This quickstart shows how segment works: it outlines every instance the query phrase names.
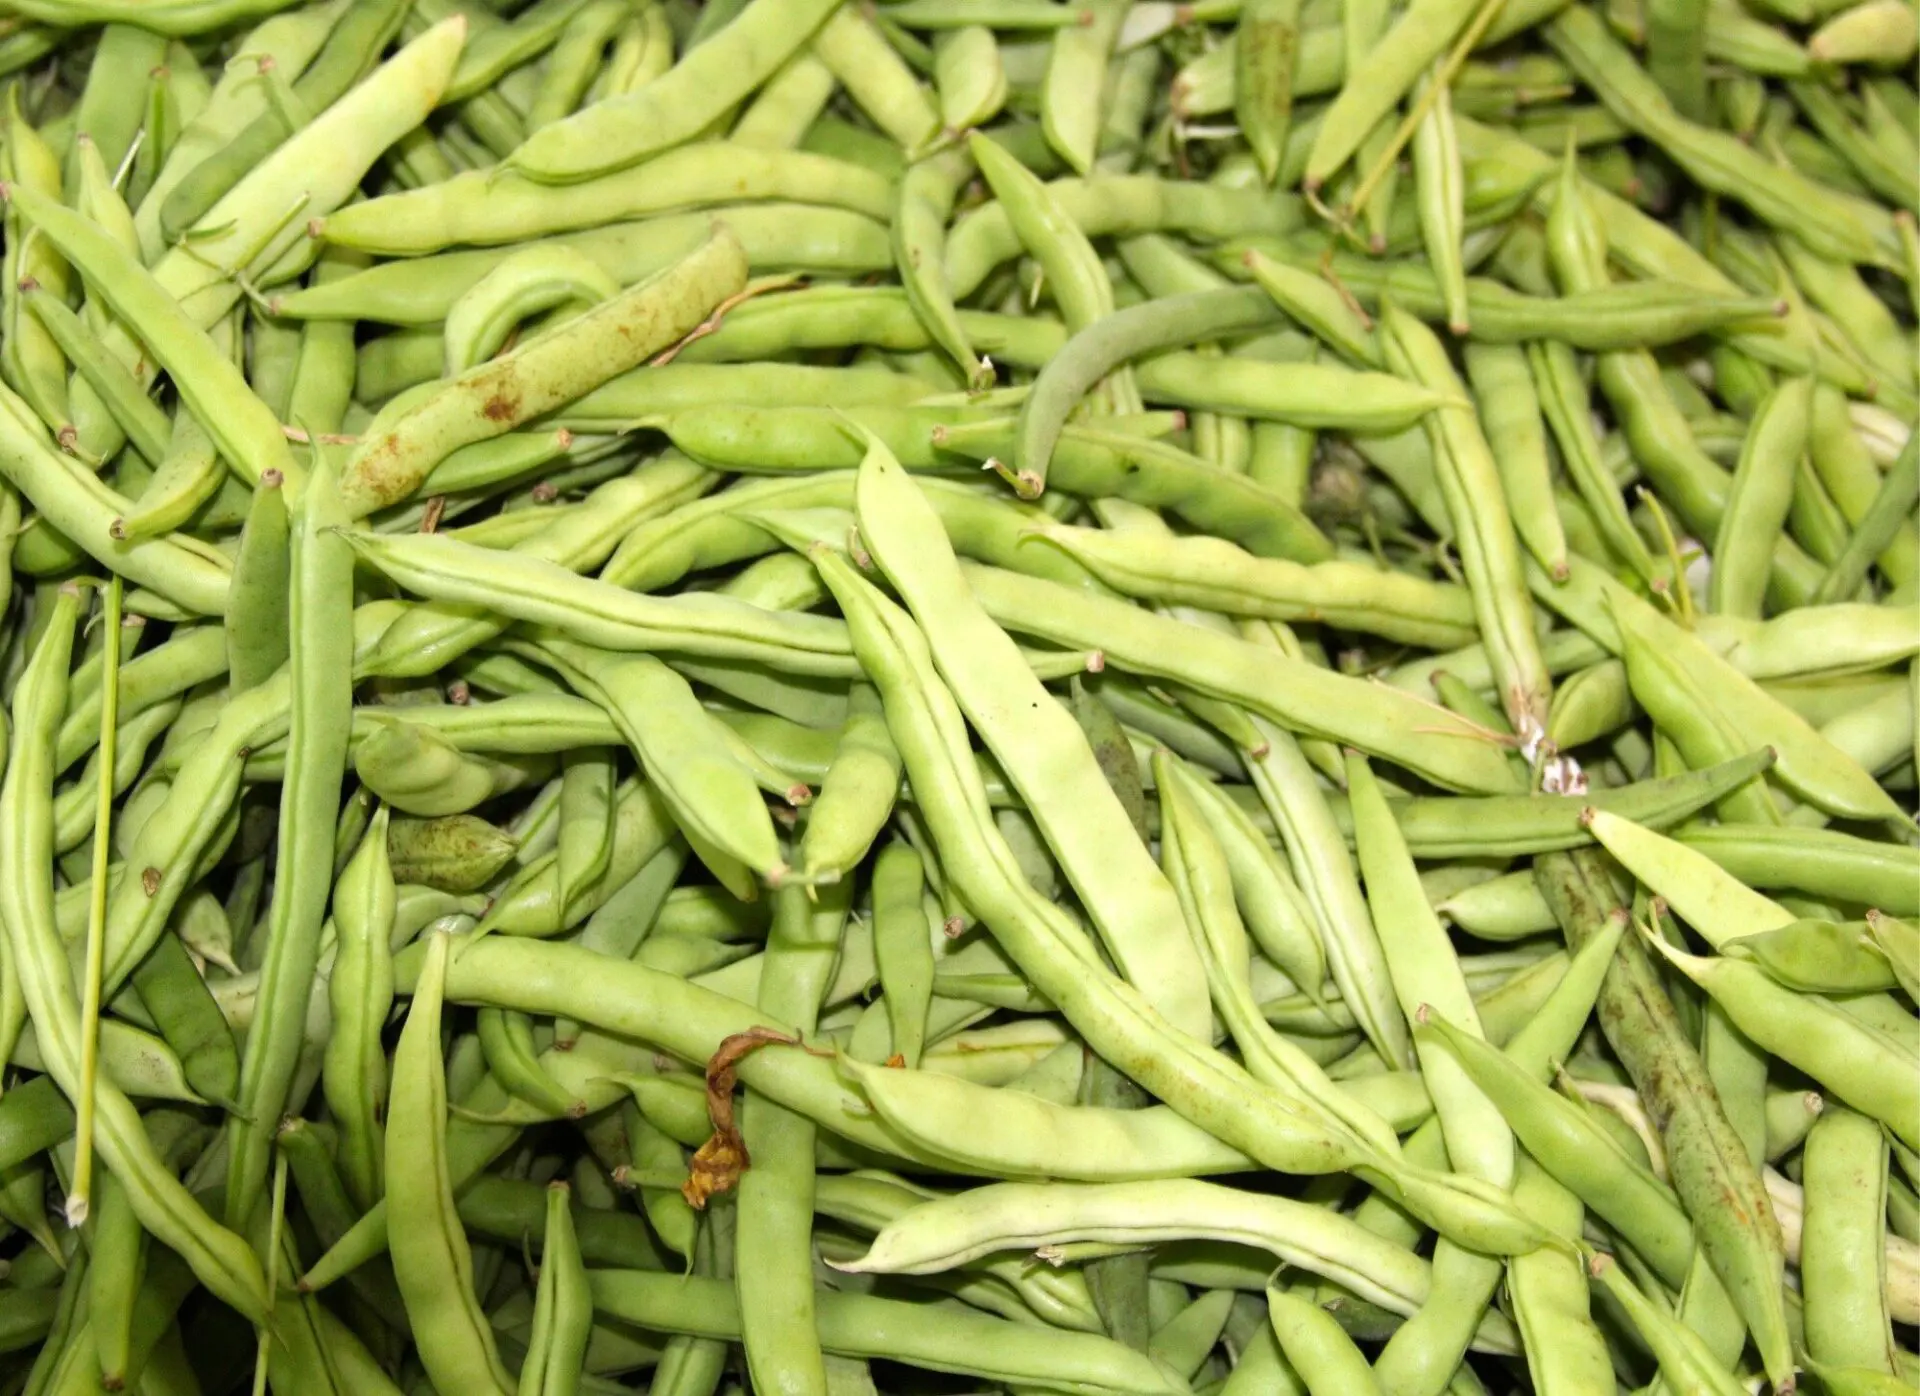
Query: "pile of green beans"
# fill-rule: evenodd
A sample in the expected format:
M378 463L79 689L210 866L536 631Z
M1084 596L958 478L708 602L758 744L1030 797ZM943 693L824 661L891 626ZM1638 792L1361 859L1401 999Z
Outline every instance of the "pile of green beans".
M1783 1396L1920 1390L1920 129L1915 0L0 0L0 1396L958 1396Z

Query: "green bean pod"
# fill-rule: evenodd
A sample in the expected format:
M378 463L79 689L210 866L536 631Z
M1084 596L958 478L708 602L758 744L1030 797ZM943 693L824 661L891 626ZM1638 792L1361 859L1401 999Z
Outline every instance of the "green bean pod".
M491 1329L473 1291L473 1258L455 1209L446 1142L447 1107L439 1029L448 951L446 936L430 936L425 968L417 986L394 1060L392 1094L386 1128L385 1170L390 1204L404 1224L394 1226L391 1251L395 1276L415 1333L421 1359L437 1385L453 1390L507 1393L512 1387L498 1356Z
M1899 1064L1909 1053L1892 1039L1820 999L1777 985L1758 967L1736 959L1697 957L1657 944L1666 959L1711 996L1755 1043L1803 1070L1836 1095L1864 1113L1883 1122L1897 1139L1914 1148L1917 1088L1911 1074Z
M1470 408L1442 406L1425 421L1449 515L1459 535L1463 562L1483 636L1493 657L1500 703L1517 733L1524 738L1543 730L1552 686L1539 652L1511 517L1505 506L1491 450ZM1389 363L1448 396L1461 396L1461 388L1438 343L1424 327L1391 308L1381 321Z
M803 151L770 151L713 142L666 153L635 169L563 187L475 171L437 185L353 204L328 217L322 230L329 243L389 256L416 256L463 244L491 245L597 228L614 219L637 219L694 206L751 199L841 208L883 221L890 216L894 192L887 181L841 161Z
M900 782L900 761L870 686L856 685L850 693L849 714L810 810L800 847L803 873L810 879L846 874L862 860L893 808Z
M353 638L352 609L353 553L337 530L346 522L331 470L322 464L301 499L293 521L289 593L290 752L280 811L280 858L271 911L259 1009L243 1056L239 1098L244 1111L232 1126L228 1198L229 1217L248 1218L266 1180L272 1144L271 1127L285 1111L299 1054L306 993L313 978L333 868L333 817L338 812L351 723Z
M1311 1396L1332 1396L1339 1391L1358 1396L1382 1396L1383 1386L1350 1336L1325 1309L1271 1285L1267 1291L1268 1320L1288 1363Z
M1794 379L1780 385L1756 410L1745 439L1717 537L1709 588L1709 605L1717 612L1758 618L1768 578L1771 542L1785 523L1796 467L1805 448L1812 384L1808 379Z
M383 1194L381 1127L388 1090L388 1072L381 1037L392 1001L391 930L396 915L397 895L388 847L390 815L384 806L374 814L366 833L334 886L333 906L337 948L327 990L335 1020L322 1063L321 1086L340 1141L337 1147L343 1183L359 1208L368 1207Z
M736 239L722 228L705 246L671 270L600 305L588 313L444 384L406 411L390 418L385 430L364 439L342 472L341 490L351 517L408 497L439 461L456 448L499 435L518 423L560 405L643 361L691 330L721 300L739 289L745 278L745 257Z
M656 81L627 94L594 105L531 135L508 159L507 168L545 184L569 184L633 164L654 153L684 143L702 131L715 117L754 90L813 35L836 7L827 0L804 0L798 8L755 1L714 40L700 46Z

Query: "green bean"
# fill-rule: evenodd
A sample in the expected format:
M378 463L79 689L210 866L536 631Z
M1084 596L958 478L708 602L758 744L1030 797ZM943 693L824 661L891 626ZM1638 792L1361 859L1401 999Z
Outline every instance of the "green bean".
M1436 1011L1456 1021L1458 1031L1470 1037L1481 1030L1480 1019L1438 921L1428 906L1409 856L1376 779L1362 757L1350 755L1347 765L1359 860L1375 924L1402 927L1396 935L1380 937L1388 972L1402 1012L1413 1022ZM1399 1390L1419 1382L1431 1387L1458 1363L1501 1278L1501 1268L1442 1239L1434 1253L1435 1276L1446 1285L1446 1299L1427 1306L1387 1343L1376 1366L1380 1376ZM1514 1135L1499 1119L1498 1102L1421 1051L1419 1037L1414 1040L1446 1143L1450 1166L1502 1188L1512 1188L1515 1165Z
M857 13L842 9L828 16L814 36L810 52L829 70L852 101L884 133L911 156L923 150L940 132L941 120L932 98L920 85L910 67L893 50L879 24Z
M1466 290L1473 339L1496 343L1553 340L1594 351L1658 346L1690 335L1769 320L1779 314L1779 301L1757 296L1716 295L1683 280L1653 280L1575 288L1558 297L1527 294L1490 279L1469 276ZM1336 253L1331 270L1363 304L1374 306L1385 296L1423 319L1441 320L1445 303L1437 282L1421 265L1404 262L1380 263ZM1302 258L1287 246L1249 240L1240 255L1259 276L1260 258L1277 268Z
M110 1172L100 1176L94 1208L89 1219L88 1316L102 1385L109 1389L126 1386L132 1364L132 1329L135 1297L144 1280L145 1237L125 1191Z
M587 1275L575 1236L567 1185L555 1182L547 1188L545 1243L528 1357L523 1365L517 1390L525 1396L567 1396L578 1389L591 1331L591 1303L587 1291Z
M969 137L969 148L984 177L992 187L1012 231L1039 264L1070 331L1082 329L1114 311L1112 287L1087 237L1071 220L1071 215L1055 201L1048 187L996 143L977 133ZM1123 370L1117 370L1111 394L1114 405L1124 411L1130 391L1121 384L1132 382Z
M140 713L121 725L115 735L113 769L107 776L116 795L124 793L142 773L151 741L179 715L181 704L167 703ZM97 812L94 807L102 775L97 751L74 784L55 798L55 847L63 852L83 844L92 833Z
M1357 1396L1385 1391L1363 1355L1337 1321L1322 1308L1270 1285L1267 1291L1268 1319L1289 1365L1312 1396L1337 1392L1350 1392Z
M1463 241L1465 233L1465 199L1462 170L1448 86L1428 76L1415 85L1414 98L1424 108L1411 140L1416 202L1423 243L1442 290L1449 330L1457 336L1468 334L1471 328L1467 299Z
M1795 919L1787 909L1752 891L1714 866L1708 859L1683 845L1644 830L1605 811L1595 810L1587 819L1588 826L1602 845L1649 888L1662 895L1678 914L1716 946L1739 935L1765 932L1790 923Z
M680 208L750 198L835 207L885 220L894 199L887 182L842 162L803 152L767 151L707 143L664 154L633 170L562 188L527 180L504 180L477 171L434 186L352 205L327 218L322 230L329 243L390 255L433 253L455 244L494 244L599 226L609 220L638 218Z
M924 1204L887 1223L858 1262L842 1267L851 1271L914 1274L950 1267L998 1249L1031 1249L1085 1238L1137 1244L1189 1237L1228 1239L1266 1249L1287 1263L1333 1278L1358 1294L1397 1313L1407 1313L1425 1297L1429 1279L1426 1266L1403 1247L1371 1235L1340 1214L1289 1199L1242 1192L1188 1179L1106 1185L999 1183ZM1513 1341L1503 1321L1493 1317L1483 1326L1478 1341L1496 1351Z
M964 708L1023 795L1123 973L1177 1028L1200 1036L1206 1032L1205 994L1198 961L1171 943L1153 949L1148 922L1179 915L1171 888L1152 866L1077 727L1046 695L1018 658L1011 641L968 596L967 585L946 545L939 518L875 438L855 481L862 538L907 600ZM1024 725L1018 731L1004 719L1009 692L1029 694Z
M1891 1039L1819 999L1775 985L1761 969L1736 959L1705 959L1660 946L1665 958L1710 994L1753 1041L1798 1066L1844 1100L1885 1123L1895 1136L1912 1147L1911 1084L1895 1064L1905 1051Z
M1644 603L1581 565L1574 568L1574 580L1597 582L1608 598L1637 701L1676 739L1698 743L1698 752L1726 750L1737 729L1740 743L1765 741L1777 754L1777 777L1798 795L1834 813L1870 819L1898 816L1888 796L1852 761L1710 649ZM1709 675L1713 697L1706 696Z
M73 1132L74 1114L51 1076L37 1076L11 1087L0 1101L0 1168L10 1169L57 1144Z
M321 50L350 0L338 0L334 4L283 13L267 18L243 37L242 51L255 56L253 62L228 64L200 111L187 120L134 208L143 259L152 265L166 244L160 215L174 189L204 161L237 136L267 107L268 97L257 70L263 60L285 75L298 76Z
M1592 1319L1586 1278L1577 1262L1550 1247L1510 1261L1509 1293L1531 1376L1542 1393L1594 1389L1610 1379L1604 1338ZM1528 1158L1522 1155L1515 1183L1516 1201L1544 1224L1558 1224L1562 1230L1579 1222L1579 1202Z
M184 942L173 936L163 936L133 973L130 982L168 1045L178 1054L186 1081L202 1097L222 1104L236 1101L240 1058L234 1040Z
M623 167L694 138L717 116L760 85L821 26L835 8L818 0L807 0L800 10L757 2L749 5L710 42L698 47L660 77L629 94L597 104L533 134L507 161L508 168L545 184L567 184Z
M436 733L411 722L378 722L352 752L354 770L369 791L398 810L415 816L432 817L467 812L508 786L494 764L466 755Z
M791 149L800 146L839 86L833 74L807 49L791 55L766 81L735 122L728 138L741 145L770 149Z
M1798 378L1779 386L1756 411L1745 440L1716 540L1714 564L1709 585L1709 605L1717 612L1758 618L1767 580L1769 541L1784 526L1795 470L1805 446L1812 381Z
M776 202L764 204L731 204L699 213L664 215L633 222L617 222L536 242L528 251L564 248L582 253L623 286L643 279L697 248L706 239L714 217L724 220L740 239L753 271L806 270L854 273L881 269L888 263L887 232L867 216L839 208ZM277 313L300 318L358 318L398 324L429 325L442 321L458 298L499 264L499 254L483 251L454 251L394 264L380 264L343 278L275 296L271 302Z
M1170 353L1141 364L1138 377L1147 400L1284 421L1297 425L1347 430L1365 434L1387 433L1409 427L1443 406L1458 405L1464 399L1428 385L1405 382L1388 375L1351 370L1338 365L1303 362L1283 366L1236 358L1212 360L1197 354Z
M648 772L696 852L722 882L744 897L754 884L740 880L744 871L776 886L788 870L780 854L774 830L749 771L733 755L712 751L707 718L684 679L650 656L619 656L556 640L542 645L543 654L608 710Z
M1592 513L1608 546L1651 586L1657 572L1651 555L1628 515L1619 490L1602 459L1600 442L1594 434L1587 390L1572 352L1562 344L1548 341L1529 344L1526 357L1545 418L1551 428L1568 476ZM1536 553L1536 558L1557 578L1563 574L1565 563L1558 570Z
M1192 801L1192 779L1162 755L1153 764L1162 811L1162 860L1200 952L1214 1003L1250 1072L1297 1108L1323 1116L1331 1128L1343 1128L1388 1150L1394 1147L1391 1131L1371 1112L1355 1106L1295 1044L1273 1031L1254 1000L1248 940L1230 896L1230 874L1217 842L1211 839Z
M1641 1293L1610 1256L1596 1253L1588 1260L1588 1271L1627 1313L1635 1328L1657 1358L1664 1377L1678 1389L1712 1392L1716 1396L1728 1396L1740 1389L1700 1338L1665 1310Z
M343 1183L360 1207L370 1206L383 1192L380 1123L388 1090L387 1067L380 1039L393 996L389 939L397 898L388 850L389 815L384 808L374 814L367 831L335 885L334 920L338 947L329 979L329 1000L335 1018L322 1067L322 1086L337 1131Z
M982 24L968 24L936 36L934 40L934 83L939 103L942 129L962 132L986 124L1003 109L1009 91L1005 68L992 30Z
M1920 448L1910 436L1907 446L1883 480L1872 500L1860 517L1846 546L1815 593L1815 601L1835 601L1857 586L1873 558L1882 553L1901 535L1903 524L1910 520L1915 503L1920 501Z
M280 813L281 851L270 914L259 1005L242 1062L239 1118L231 1128L227 1202L229 1218L250 1217L268 1170L273 1125L285 1111L299 1055L306 994L313 977L333 869L332 816L339 808L341 780L346 763L352 692L352 552L337 531L346 520L330 469L323 465L310 480L293 518L289 595L290 751Z
M1215 240L1260 234L1283 235L1300 223L1301 211L1292 199L1256 191L1209 186L1182 185L1145 174L1088 179L1066 178L1051 181L1045 186L1050 202L1087 237L1124 236L1155 232L1190 232ZM978 288L998 265L1018 255L1023 245L1005 208L997 202L986 204L957 221L948 240L946 266L950 287L956 298L965 298Z
M121 573L181 606L191 615L220 615L225 608L229 574L223 559L171 538L126 542L113 537L113 522L125 512L126 502L49 446L25 403L9 390L0 399L0 471L36 508L42 517L96 559L110 559Z
M1552 500L1550 469L1542 420L1543 394L1536 395L1537 380L1529 375L1535 345L1524 351L1500 346L1469 345L1465 364L1518 534L1536 561L1552 575L1564 575L1566 539ZM1578 426L1591 432L1583 413ZM1558 423L1550 408L1545 420ZM1573 456L1562 440L1563 457Z
M1476 9L1457 0L1432 0L1396 21L1350 72L1316 134L1305 172L1305 186L1315 191L1351 158L1365 139L1414 84L1417 75L1442 54L1468 24Z
M270 85L264 111L232 132L224 145L209 152L169 190L159 210L157 230L171 243L201 220L244 176L349 90L399 28L404 11L389 0L366 0L348 5L331 28L319 50L275 100ZM264 65L256 77L264 86L280 82L276 64Z
M1825 22L1809 41L1809 51L1822 62L1834 63L1881 61L1883 55L1913 48L1913 27L1909 17L1894 14L1887 5L1863 4L1844 9Z
M836 744L832 760L819 781L819 792L811 807L800 849L803 875L816 881L846 874L862 860L892 810L899 786L900 764L871 689L860 684L851 691L848 716Z
M508 1391L509 1383L473 1289L472 1256L455 1210L445 1137L447 1108L439 1029L448 947L446 936L430 937L426 965L416 989L394 1062L392 1094L386 1131L385 1170L389 1198L401 1223L393 1228L392 1249L395 1277L419 1342L420 1358L438 1385L465 1391Z
M1293 0L1258 0L1243 7L1235 35L1235 114L1269 186L1276 180L1287 141L1293 106L1294 69L1299 41L1299 5Z
M934 988L934 962L926 916L922 906L923 872L919 857L908 844L895 843L882 852L875 873L875 951L894 1048L909 1069L919 1065L927 1027L927 1008Z
M1218 817L1214 830L1226 858L1236 898L1249 930L1262 950L1310 997L1318 997L1326 977L1327 958L1313 909L1290 872L1246 814L1207 785L1194 784L1196 796Z
M1458 533L1477 617L1494 665L1499 700L1516 732L1525 740L1543 730L1551 686L1536 642L1511 519L1502 501L1499 478L1489 447L1470 409L1443 405L1424 421L1450 518ZM1453 397L1462 389L1436 340L1418 323L1392 310L1383 316L1382 329L1389 362L1424 383Z
M1840 1110L1823 1112L1814 1122L1802 1161L1806 1209L1801 1235L1800 1258L1805 1286L1808 1355L1816 1362L1893 1373L1883 1271L1886 1265L1883 1237L1887 1175L1886 1145L1878 1129L1859 1115Z
M1637 1165L1586 1117L1586 1108L1557 1094L1499 1053L1436 1016L1415 1031L1442 1041L1471 1079L1490 1095L1530 1155L1610 1225L1669 1284L1678 1285L1686 1273L1694 1247L1693 1232L1677 1200L1665 1185Z
M867 1295L826 1291L817 1296L821 1347L842 1355L893 1356L913 1366L1007 1380L1044 1389L1071 1390L1086 1387L1149 1396L1176 1391L1169 1377L1145 1357L1101 1336L1069 1333L1040 1335L1027 1326L957 1308L940 1309ZM728 1284L710 1279L672 1277L631 1270L602 1270L590 1274L595 1306L603 1312L642 1327L732 1340L740 1332L741 1318Z
M554 936L607 905L622 886L674 839L675 825L662 797L650 784L629 780L616 789L613 838L606 871L570 902L560 902L556 853L534 858L488 908L487 925L512 934ZM482 884L513 855L514 846L508 841Z
M256 484L237 550L235 570L241 584L232 592L234 603L224 626L230 686L236 694L257 688L285 664L290 648L289 624L291 527L282 478L273 473Z
M744 255L737 241L722 229L707 245L674 268L501 357L467 372L390 419L385 430L363 441L342 473L341 489L351 517L408 496L447 452L498 435L519 423L580 395L677 340L745 280Z
M1039 535L1086 565L1094 575L1125 595L1288 621L1324 621L1342 628L1437 647L1466 639L1474 631L1470 600L1460 590L1385 574L1364 565L1338 561L1302 565L1254 557L1221 540L1202 538L1156 539L1092 529L1054 526Z
M229 476L209 434L190 414L183 411L174 420L167 450L157 464L154 475L128 514L116 522L120 534L135 539L155 537L187 524L227 483Z
M1401 762L1451 787L1507 789L1511 778L1502 758L1475 739L1429 736L1415 744L1392 735L1391 724L1403 719L1410 728L1425 724L1419 705L1302 662L1115 602L1031 578L1021 578L989 568L963 564L968 583L992 617L1001 624L1064 645L1101 650L1110 665L1139 674L1172 679L1247 708L1294 729L1353 745L1374 755Z
M735 1285L742 1312L744 1345L757 1382L795 1390L825 1390L827 1379L817 1334L809 1241L814 1203L814 1122L807 1117L750 1093L744 1104L740 1137L754 1162L741 1179L735 1246ZM831 960L845 926L851 893L837 888L826 893L817 909L800 888L779 891L767 947L768 973L763 974L756 1003L762 1011L795 1025L803 1037L813 1031L830 976Z
M1015 465L1032 480L1025 492L1036 493L1046 480L1048 459L1071 410L1094 384L1132 357L1227 333L1263 327L1277 319L1266 296L1233 289L1147 302L1090 324L1070 339L1066 347L1049 361L1022 405Z

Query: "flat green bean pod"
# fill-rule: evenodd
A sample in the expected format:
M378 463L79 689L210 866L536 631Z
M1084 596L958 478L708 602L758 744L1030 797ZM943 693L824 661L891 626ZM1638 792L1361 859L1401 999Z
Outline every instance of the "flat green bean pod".
M1509 789L1513 779L1502 757L1476 737L1427 734L1412 741L1413 729L1427 724L1426 712L1415 700L1286 658L1279 653L1159 617L1129 605L993 569L964 565L971 586L991 616L1004 625L1066 645L1100 650L1112 666L1143 675L1173 679L1262 713L1284 726L1356 746L1456 788L1492 790Z
M328 217L319 230L328 242L388 255L420 255L458 244L491 245L600 226L608 221L640 218L705 204L734 203L746 198L839 208L884 221L891 216L893 192L889 182L845 162L801 151L768 151L724 143L697 144L662 155L634 169L563 187L476 171L433 186L351 205Z
M805 0L798 8L753 0L736 20L652 82L618 98L596 104L533 134L507 160L507 168L544 183L567 184L630 165L654 153L693 140L716 116L760 85L833 13L834 5L823 0Z
M1464 590L1383 572L1358 564L1335 560L1305 565L1255 557L1222 540L1198 537L1157 539L1141 535L1055 525L1039 535L1083 563L1100 580L1132 597L1294 622L1311 621L1434 648L1452 646L1476 633L1471 603Z
M950 1267L1001 1249L1031 1250L1082 1239L1135 1243L1202 1237L1237 1241L1270 1250L1284 1262L1333 1278L1362 1296L1395 1312L1408 1312L1426 1297L1425 1270L1411 1254L1334 1213L1274 1197L1264 1197L1197 1181L1164 1181L1100 1185L1005 1183L922 1204L884 1227L859 1262L840 1267L858 1273L921 1273ZM1503 1320L1490 1320L1484 1339L1497 1349L1512 1340Z
M499 436L519 423L557 407L635 366L695 328L716 304L739 289L745 278L745 257L737 241L722 226L705 245L668 270L494 360L477 366L388 417L385 429L362 440L341 474L341 488L351 518L408 497L439 461L459 447Z
M343 535L358 554L406 586L436 600L491 605L517 617L611 649L672 648L710 656L769 660L794 672L839 676L851 673L844 627L825 617L770 611L722 596L644 596L589 579L527 554L494 552L432 535L388 536L348 532Z

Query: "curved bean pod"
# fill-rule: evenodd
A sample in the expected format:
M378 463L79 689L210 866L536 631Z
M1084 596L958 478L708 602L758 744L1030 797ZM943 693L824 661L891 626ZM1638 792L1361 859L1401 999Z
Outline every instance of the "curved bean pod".
M705 246L667 271L598 306L582 316L438 387L362 440L342 472L340 489L352 518L409 496L439 461L459 447L498 436L519 423L555 408L637 365L689 332L719 303L745 283L745 258L737 240L722 226Z
M564 244L530 248L505 258L448 308L444 332L449 373L459 374L493 356L516 326L530 314L572 302L588 307L617 295L620 287L598 262Z

